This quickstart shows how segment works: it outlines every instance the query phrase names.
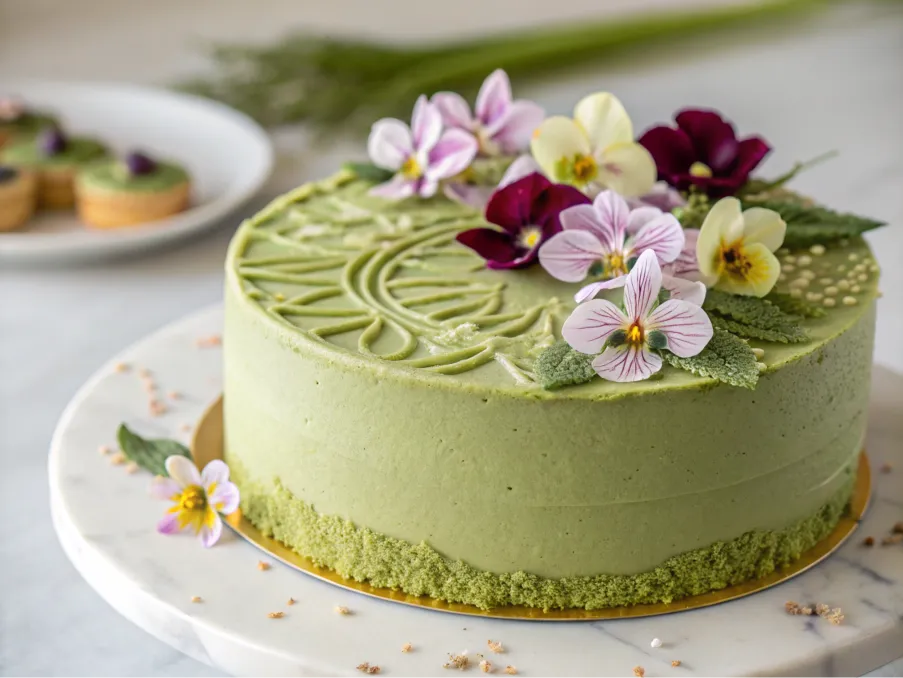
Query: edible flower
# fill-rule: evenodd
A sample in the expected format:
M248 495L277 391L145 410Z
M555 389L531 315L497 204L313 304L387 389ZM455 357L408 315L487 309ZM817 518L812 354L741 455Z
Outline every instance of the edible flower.
M632 208L643 206L649 206L656 207L665 212L670 212L676 208L683 207L688 203L683 195L664 181L656 181L649 191L643 195L636 197L627 197L628 205Z
M455 238L462 244L472 249L487 261L487 267L494 269L506 269L526 267L535 261L540 248L548 239L561 230L560 213L573 206L589 203L589 198L571 186L554 184L536 171L501 187L493 194L486 207L485 219L503 229L475 228L462 232Z
M562 231L551 238L540 250L539 259L544 269L555 278L567 282L580 282L590 275L605 279L616 278L627 274L636 258L646 250L651 250L660 263L671 263L679 254L684 244L684 233L676 217L653 207L645 206L631 210L622 196L612 191L602 191L590 205L578 205L564 210L560 216Z
M707 276L714 287L734 294L761 297L765 296L774 286L780 273L780 265L773 252L782 245L787 225L777 212L756 206L741 212L741 201L730 197L719 200L711 209L705 219L698 235L696 250L699 270L702 276Z
M639 196L648 192L654 183L656 171L652 157L645 148L634 141L632 122L620 101L610 93L597 93L583 98L575 108L573 120L559 115L546 119L534 132L531 148L534 157L547 175L554 181L573 185L592 196L607 187L625 196Z
M229 468L222 460L214 460L208 463L200 474L194 463L184 456L174 455L166 458L165 465L169 477L156 476L150 488L154 497L172 502L163 520L158 523L157 530L162 534L171 534L190 529L199 537L204 547L215 545L222 533L222 521L220 514L228 515L238 509L240 497L238 487L229 481Z
M42 132L37 141L38 147L45 156L55 156L65 151L68 146L68 140L62 131L55 127L50 127Z
M712 197L732 196L746 183L751 173L772 149L761 137L753 136L738 140L732 124L715 111L699 109L685 109L675 115L676 127L658 126L646 131L639 141L651 154L655 161L659 178L684 192L692 187Z
M591 363L598 376L611 381L622 382L640 381L661 370L662 359L658 352L666 349L681 357L691 357L702 351L714 335L711 321L701 307L686 300L670 299L658 304L662 281L661 269L654 252L646 249L640 256L636 264L627 276L624 287L623 310L607 299L595 299L579 305L565 322L562 329L563 337L572 348L586 354L597 355Z
M478 151L478 144L472 135L459 129L443 129L442 117L437 106L421 95L415 104L410 127L401 121L393 118L383 118L373 125L368 142L368 152L373 163L379 167L396 172L395 176L388 182L371 189L371 194L390 199L403 199L416 194L427 199L436 193L440 181L457 175L469 166Z
M473 113L465 99L455 92L439 92L432 97L432 101L438 108L446 127L460 129L473 134L477 141L480 154L485 156L512 155L523 151L529 146L531 135L544 118L544 109L530 100L513 100L509 77L503 69L497 69L484 80L477 96Z
M146 175L154 173L158 167L158 163L146 154L139 152L131 152L125 158L124 163L129 175L133 177Z
M23 103L18 99L10 97L2 97L0 100L0 122L15 122L25 114L26 109Z

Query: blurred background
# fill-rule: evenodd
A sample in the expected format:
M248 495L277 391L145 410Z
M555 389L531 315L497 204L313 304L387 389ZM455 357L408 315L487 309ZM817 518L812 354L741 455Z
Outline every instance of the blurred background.
M220 44L255 45L266 55L249 80L288 75L303 38L279 47L281 39L296 32L433 49L458 41L556 25L629 26L603 35L618 46L592 60L561 53L512 77L516 96L535 99L553 113L568 113L583 94L603 89L621 97L639 133L685 106L715 107L733 121L741 135L760 134L775 148L760 173L775 177L796 163L836 149L839 157L805 172L793 183L796 189L834 207L885 220L893 226L868 234L883 269L876 362L903 373L903 274L899 265L903 242L903 3L893 0L750 2L743 0L327 0L0 0L0 95L6 79L117 81L169 87L193 81L195 88L223 87L224 61L211 58L211 50ZM18 267L0 263L0 462L0 495L6 515L28 520L0 520L0 670L3 674L216 675L133 626L104 603L66 561L52 531L47 504L45 459L51 433L62 409L83 381L114 353L166 323L220 300L224 250L239 221L277 194L336 169L342 161L366 156L360 128L321 129L302 124L279 124L269 128L277 154L276 168L260 197L207 234L164 250L83 266ZM723 10L732 7L759 8L747 18L702 30L699 21L644 30L659 23L664 12ZM237 92L252 98L232 102L254 107L253 89L245 79ZM424 55L420 69L440 68L441 60ZM900 662L873 675L903 675ZM473 85L500 64L487 61ZM519 41L542 41L542 32L521 34ZM362 92L379 92L372 81Z

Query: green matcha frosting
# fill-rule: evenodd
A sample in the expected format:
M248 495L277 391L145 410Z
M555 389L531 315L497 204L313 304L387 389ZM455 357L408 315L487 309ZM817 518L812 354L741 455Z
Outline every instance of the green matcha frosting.
M84 168L79 174L78 181L81 186L92 190L114 192L135 192L148 193L163 192L188 181L189 177L186 171L180 166L170 163L158 163L156 169L150 173L134 176L129 174L121 162L117 160L108 160L94 163Z
M778 253L786 267L778 288L789 295L793 281L804 277L805 299L823 305L825 315L799 321L806 333L793 344L750 340L749 346L763 349L754 390L716 382L703 363L697 375L667 364L655 380L621 384L588 377L584 365L561 349L538 366L538 357L558 342L577 287L551 278L539 265L525 270L491 271L476 254L454 240L459 231L486 225L479 212L441 197L391 202L369 195L370 184L343 173L288 193L242 225L231 244L226 264L224 355L225 454L243 493L243 509L250 519L300 551L349 576L478 605L596 606L669 599L758 575L792 558L832 527L849 494L850 472L865 435L874 326L877 268L865 243L857 237L820 250Z
M45 128L58 125L56 118L50 115L31 112L27 112L12 121L0 121L0 130L12 130L17 136L26 137L30 137L37 134Z
M44 168L64 167L80 165L102 158L107 154L107 149L102 143L94 139L79 137L69 137L67 141L67 146L62 152L52 155L47 155L41 149L36 138L17 142L5 148L0 151L0 161L14 165Z

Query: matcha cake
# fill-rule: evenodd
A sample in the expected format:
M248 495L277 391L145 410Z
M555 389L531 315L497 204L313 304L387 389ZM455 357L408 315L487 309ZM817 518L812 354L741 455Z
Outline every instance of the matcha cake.
M675 600L765 575L797 558L831 532L849 503L865 434L878 270L860 233L881 224L821 207L785 188L789 175L770 182L750 176L770 148L758 136L738 140L732 126L712 111L682 111L675 126L654 128L637 140L618 100L605 93L584 98L571 118L547 118L533 103L512 99L507 77L499 70L484 83L473 112L460 96L444 92L416 103L411 129L397 119L376 122L368 144L372 164L350 165L337 174L289 193L243 224L231 244L226 265L224 354L226 461L241 492L243 514L263 531L347 578L482 608L510 605L591 609Z

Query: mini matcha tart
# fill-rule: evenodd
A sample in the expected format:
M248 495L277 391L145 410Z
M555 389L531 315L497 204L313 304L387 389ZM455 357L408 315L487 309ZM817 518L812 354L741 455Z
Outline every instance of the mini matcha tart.
M11 98L0 98L0 147L11 140L32 138L45 128L58 126L57 119L50 115L30 109L17 99Z
M76 183L77 207L81 220L88 226L104 229L121 227L159 220L176 214L185 210L189 203L190 179L188 173L181 166L171 163L159 162L142 153L129 153L123 161L109 160L87 166L79 173Z
M26 170L22 170L0 164L0 231L11 231L25 224L32 215L35 207L37 182L34 173Z
M38 205L50 208L66 208L74 205L74 179L77 171L82 167L107 155L106 147L100 142L94 139L81 137L68 137L56 127L42 131L35 138L14 143L0 151L0 162L16 167L33 171L38 177Z

